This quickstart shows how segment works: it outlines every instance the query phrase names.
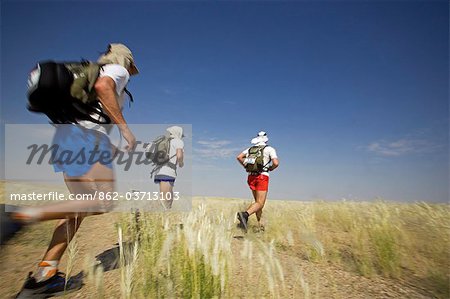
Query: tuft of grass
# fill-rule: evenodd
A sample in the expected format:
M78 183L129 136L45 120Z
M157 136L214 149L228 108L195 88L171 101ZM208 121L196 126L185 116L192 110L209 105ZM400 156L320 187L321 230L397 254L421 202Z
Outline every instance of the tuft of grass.
M284 287L284 275L283 270L279 261L276 255L276 250L274 244L274 239L268 244L261 241L257 242L259 249L258 256L261 264L265 266L265 275L267 279L268 287L270 294L273 297L280 298L280 292Z
M387 277L399 277L401 266L401 253L402 255L400 244L402 244L402 240L401 229L399 228L398 217L395 213L391 215L391 210L387 204L383 202L376 203L376 210L371 220L366 227L368 232L375 255L374 258L374 264L377 265L378 272ZM394 213L397 210L393 209Z
M205 206L201 205L198 208L180 218L179 215L168 213L152 213L141 215L140 223L141 235L140 251L142 257L139 261L139 292L145 297L165 298L170 297L197 298L225 297L230 290L228 286L231 266L231 240L232 236L230 231L231 223L221 214L213 216L207 215Z
M119 254L120 278L121 294L122 298L128 299L133 298L132 294L135 283L134 282L134 277L136 266L136 262L138 258L138 243L136 242L130 246L128 244L124 244L123 239L122 230L119 225L118 232L119 250Z
M84 259L84 265L83 270L85 274L87 284L91 285L95 291L95 298L105 298L104 279L104 270L102 265L98 263L95 260L92 255L93 254L87 253Z
M68 280L71 276L74 265L75 260L78 253L78 246L77 235L73 235L76 232L70 231L68 223L66 223L66 236L67 240L70 240L72 236L72 238L67 247L67 255L66 276L66 283L65 288L66 290ZM77 225L78 218L74 218L73 220L71 219L66 220L69 222L74 221L76 227Z
M295 283L294 286L294 291L296 291L296 288L298 284L301 288L302 296L302 298L307 299L311 298L311 293L309 284L306 280L302 271L299 271L296 277Z

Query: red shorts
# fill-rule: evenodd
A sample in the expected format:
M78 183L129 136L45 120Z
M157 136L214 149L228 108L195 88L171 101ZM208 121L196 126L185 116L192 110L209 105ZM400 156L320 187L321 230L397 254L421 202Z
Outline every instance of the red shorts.
M248 178L247 182L251 190L260 191L268 191L269 177L265 175L261 174L259 175L249 175Z

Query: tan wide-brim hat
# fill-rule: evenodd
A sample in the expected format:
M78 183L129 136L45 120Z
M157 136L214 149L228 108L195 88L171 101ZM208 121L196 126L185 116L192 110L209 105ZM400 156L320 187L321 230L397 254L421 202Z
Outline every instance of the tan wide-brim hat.
M135 63L134 58L131 51L128 47L123 44L119 43L113 43L109 44L108 48L105 54L101 55L99 59L98 58L98 63L105 64L112 63L121 65L130 71L130 75L135 75L139 73L139 71Z

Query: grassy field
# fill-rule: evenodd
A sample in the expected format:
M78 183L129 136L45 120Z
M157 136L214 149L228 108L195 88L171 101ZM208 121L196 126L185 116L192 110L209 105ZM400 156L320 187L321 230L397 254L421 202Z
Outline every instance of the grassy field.
M85 220L62 262L63 270L73 275L83 273L85 286L78 292L65 296L69 298L449 298L450 240L450 210L448 205L419 203L407 204L378 201L373 203L345 201L335 202L268 201L263 216L266 231L261 231L252 215L249 232L245 234L236 228L235 213L248 205L250 200L218 198L194 198L194 209L188 213L143 213L138 217L131 213L115 213L89 217ZM51 235L52 223L44 223L30 226L2 250L1 265L0 298L8 298L21 287L21 281L39 260Z
M272 201L267 207L264 214L266 230L262 233L252 218L249 233L245 235L234 228L234 213L247 205L242 200L210 199L196 200L196 207L189 215L151 214L143 215L139 221L139 231L134 218L124 218L119 223L131 240L141 240L135 243L141 255L133 260L134 273L140 273L134 282L132 291L143 297L170 297L174 294L178 297L188 298L237 297L284 297L292 295L292 287L297 290L296 294L305 298L318 296L320 284L314 272L289 271L283 267L282 256L296 257L320 268L330 267L370 279L382 278L401 285L413 287L424 296L443 298L449 298L449 254L450 210L447 205L430 205L425 203L407 204L384 202L365 203L357 202L319 202L309 203ZM237 264L247 273L239 277L234 276L233 269ZM287 275L297 275L293 285L286 285ZM233 242L239 243L233 248Z

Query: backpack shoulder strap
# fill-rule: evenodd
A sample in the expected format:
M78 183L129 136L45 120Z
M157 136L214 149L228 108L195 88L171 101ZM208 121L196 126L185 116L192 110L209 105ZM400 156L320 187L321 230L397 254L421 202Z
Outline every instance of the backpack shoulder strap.
M91 91L92 91L95 84L100 74L100 71L102 68L104 66L96 63L92 63L92 62L88 64L86 72L88 77L88 83L89 81L88 90Z
M74 80L71 87L70 92L72 97L76 98L80 100L84 103L90 103L95 102L97 98L94 86L99 76L101 69L104 65L84 60L80 62L69 62L63 63L67 68L74 76Z
M266 167L270 162L271 164L271 160L272 160L270 156L269 155L269 160L265 165L264 163L263 168L267 168ZM267 145L265 145L261 150L263 156L264 158L264 149L269 146Z
M134 99L132 94L125 86L124 91L127 95L128 95L130 100L129 103L129 107L131 107L131 103L134 102Z
M262 146L258 146L258 150L260 151L263 156L264 152L264 149L269 145L266 145Z
M171 142L174 138L173 137L169 137L169 141L168 142L169 144L168 149L169 153L167 154L170 154L170 150ZM175 154L171 156L169 156L169 161L170 163L170 159L171 159L176 156L176 151L175 149ZM176 168L176 165L175 166Z

